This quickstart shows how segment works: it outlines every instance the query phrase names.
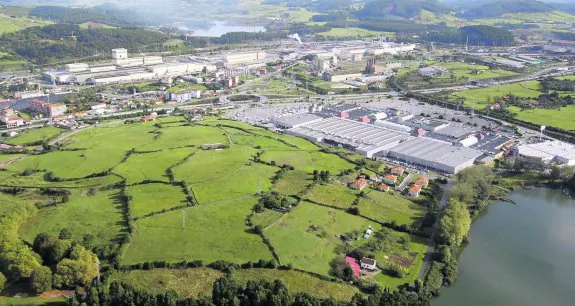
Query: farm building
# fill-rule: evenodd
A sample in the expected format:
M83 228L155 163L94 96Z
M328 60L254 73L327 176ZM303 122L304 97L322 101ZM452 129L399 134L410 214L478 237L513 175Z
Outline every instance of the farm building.
M447 173L454 174L465 168L472 166L477 158L483 154L481 151L474 149L454 146L449 143L422 137L408 140L389 150L388 156L408 163L413 164Z
M356 121L333 117L289 130L286 133L301 137L317 142L321 142L353 150L370 158L377 153L386 151L395 146L399 145L402 141L413 137L408 134L395 131Z
M365 258L366 257L362 258L360 262L362 270L363 269L364 269L372 271L377 270L376 261L375 259Z

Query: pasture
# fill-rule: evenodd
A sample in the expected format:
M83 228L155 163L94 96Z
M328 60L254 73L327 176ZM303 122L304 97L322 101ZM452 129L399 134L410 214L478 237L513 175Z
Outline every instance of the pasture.
M127 179L127 184L131 184L149 180L169 182L169 177L167 173L167 169L181 161L197 150L192 148L184 148L180 149L164 150L158 152L146 153L139 153L130 155L128 160L114 168L114 172Z
M211 297L213 282L225 274L216 270L205 268L190 268L188 269L165 269L143 270L135 270L124 272L118 272L112 275L111 279L125 282L131 284L135 289L144 290L153 294L161 294L171 290L176 292L179 298L196 298L200 294L205 294Z
M258 200L250 195L240 199L233 199L174 211L135 221L135 231L121 264L130 264L160 260L164 260L170 262L202 260L206 263L222 260L238 263L263 259L268 260L272 259L272 254L259 236L248 231L249 229L245 224L245 218Z
M367 194L365 198L361 198L358 207L360 215L367 216L381 222L392 222L394 221L398 224L403 224L410 225L420 220L424 216L426 212L425 208L398 194L399 193L390 194L376 190L370 190Z
M175 207L179 207L190 204L187 200L186 196L181 187L168 184L160 184L155 183L151 184L144 184L126 187L126 194L130 196L130 208L131 216L135 218L141 217L156 212L160 212Z
M300 171L295 170L293 171L289 171L277 182L273 186L272 190L286 195L297 195L303 192L309 184L311 184L313 179L311 175L307 173Z
M278 165L286 164L292 166L297 170L300 170L311 174L314 170L325 170L330 171L331 174L336 174L347 169L353 168L356 166L335 155L316 151L293 150L285 151L266 151L261 157L262 160L266 162L274 162Z
M459 78L461 77L465 78L478 79L492 79L507 76L512 76L518 74L514 72L501 69L489 69L488 66L457 62L451 62L449 63L443 63L436 65L447 69L452 72L454 76ZM481 73L477 74L472 74L473 70L477 70ZM444 77L448 78L451 76L446 76Z
M305 196L305 198L319 203L340 208L345 209L351 206L352 203L356 197L358 191L349 188L345 185L339 184L330 184L328 185L317 185L312 188Z
M66 131L52 126L46 126L48 127L37 128L19 132L17 136L7 139L5 143L13 145L26 145L46 141Z

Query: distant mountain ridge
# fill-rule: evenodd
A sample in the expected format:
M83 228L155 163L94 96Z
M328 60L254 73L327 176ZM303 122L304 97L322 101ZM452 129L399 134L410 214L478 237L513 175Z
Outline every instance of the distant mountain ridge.
M390 16L396 16L406 18L411 18L416 16L423 10L425 10L434 13L443 13L448 12L448 8L438 1L436 0L374 0L376 1L367 2L362 10L360 10L355 16L362 17L372 17L374 18Z

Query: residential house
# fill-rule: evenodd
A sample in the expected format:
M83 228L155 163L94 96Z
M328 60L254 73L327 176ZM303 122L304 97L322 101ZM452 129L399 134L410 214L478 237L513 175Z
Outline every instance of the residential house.
M391 174L399 176L403 175L403 174L405 170L404 168L399 166L396 166L391 169Z
M6 125L7 128L11 128L18 127L22 126L27 123L25 120L19 117L11 117L7 118L3 118L5 119L3 120Z
M142 122L148 122L153 121L155 120L155 116L147 115L143 116L142 116L140 120Z
M420 194L422 187L418 185L414 185L410 187L408 193L410 197L417 198Z
M378 190L384 192L388 192L390 189L391 188L387 185L383 183L382 183L377 186L377 188Z
M387 184L391 185L396 183L398 178L397 177L397 176L390 174L383 176L383 182Z
M373 271L377 270L376 261L375 259L365 258L366 257L362 258L360 262L362 270L363 269Z
M416 179L414 183L416 184L414 185L422 186L420 187L424 188L428 187L429 183L429 180L427 178L423 177L420 177Z
M368 187L368 184L365 178L361 177L357 179L357 180L350 184L350 188L358 190L362 190L367 187Z
M355 277L360 277L360 271L361 269L357 262L354 258L348 256L345 259L351 269L352 270Z

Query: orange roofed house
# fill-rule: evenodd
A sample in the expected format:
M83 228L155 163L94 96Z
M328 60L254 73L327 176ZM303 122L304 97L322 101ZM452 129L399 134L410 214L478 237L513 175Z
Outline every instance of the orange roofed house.
M414 185L422 186L420 187L424 188L428 187L429 183L429 181L428 179L424 177L419 177L421 178L417 178L414 183L416 184Z
M380 183L377 187L378 190L384 192L388 192L390 189L391 188L387 185L383 183Z
M390 174L383 176L383 181L387 184L395 184L397 180L397 176Z
M398 166L391 168L391 173L394 175L400 176L403 175L403 174L405 170L403 167Z
M350 184L350 188L358 190L361 190L369 186L365 178L361 177L357 179L357 180Z
M420 194L422 187L418 185L414 185L409 189L408 193L410 197L417 198Z

